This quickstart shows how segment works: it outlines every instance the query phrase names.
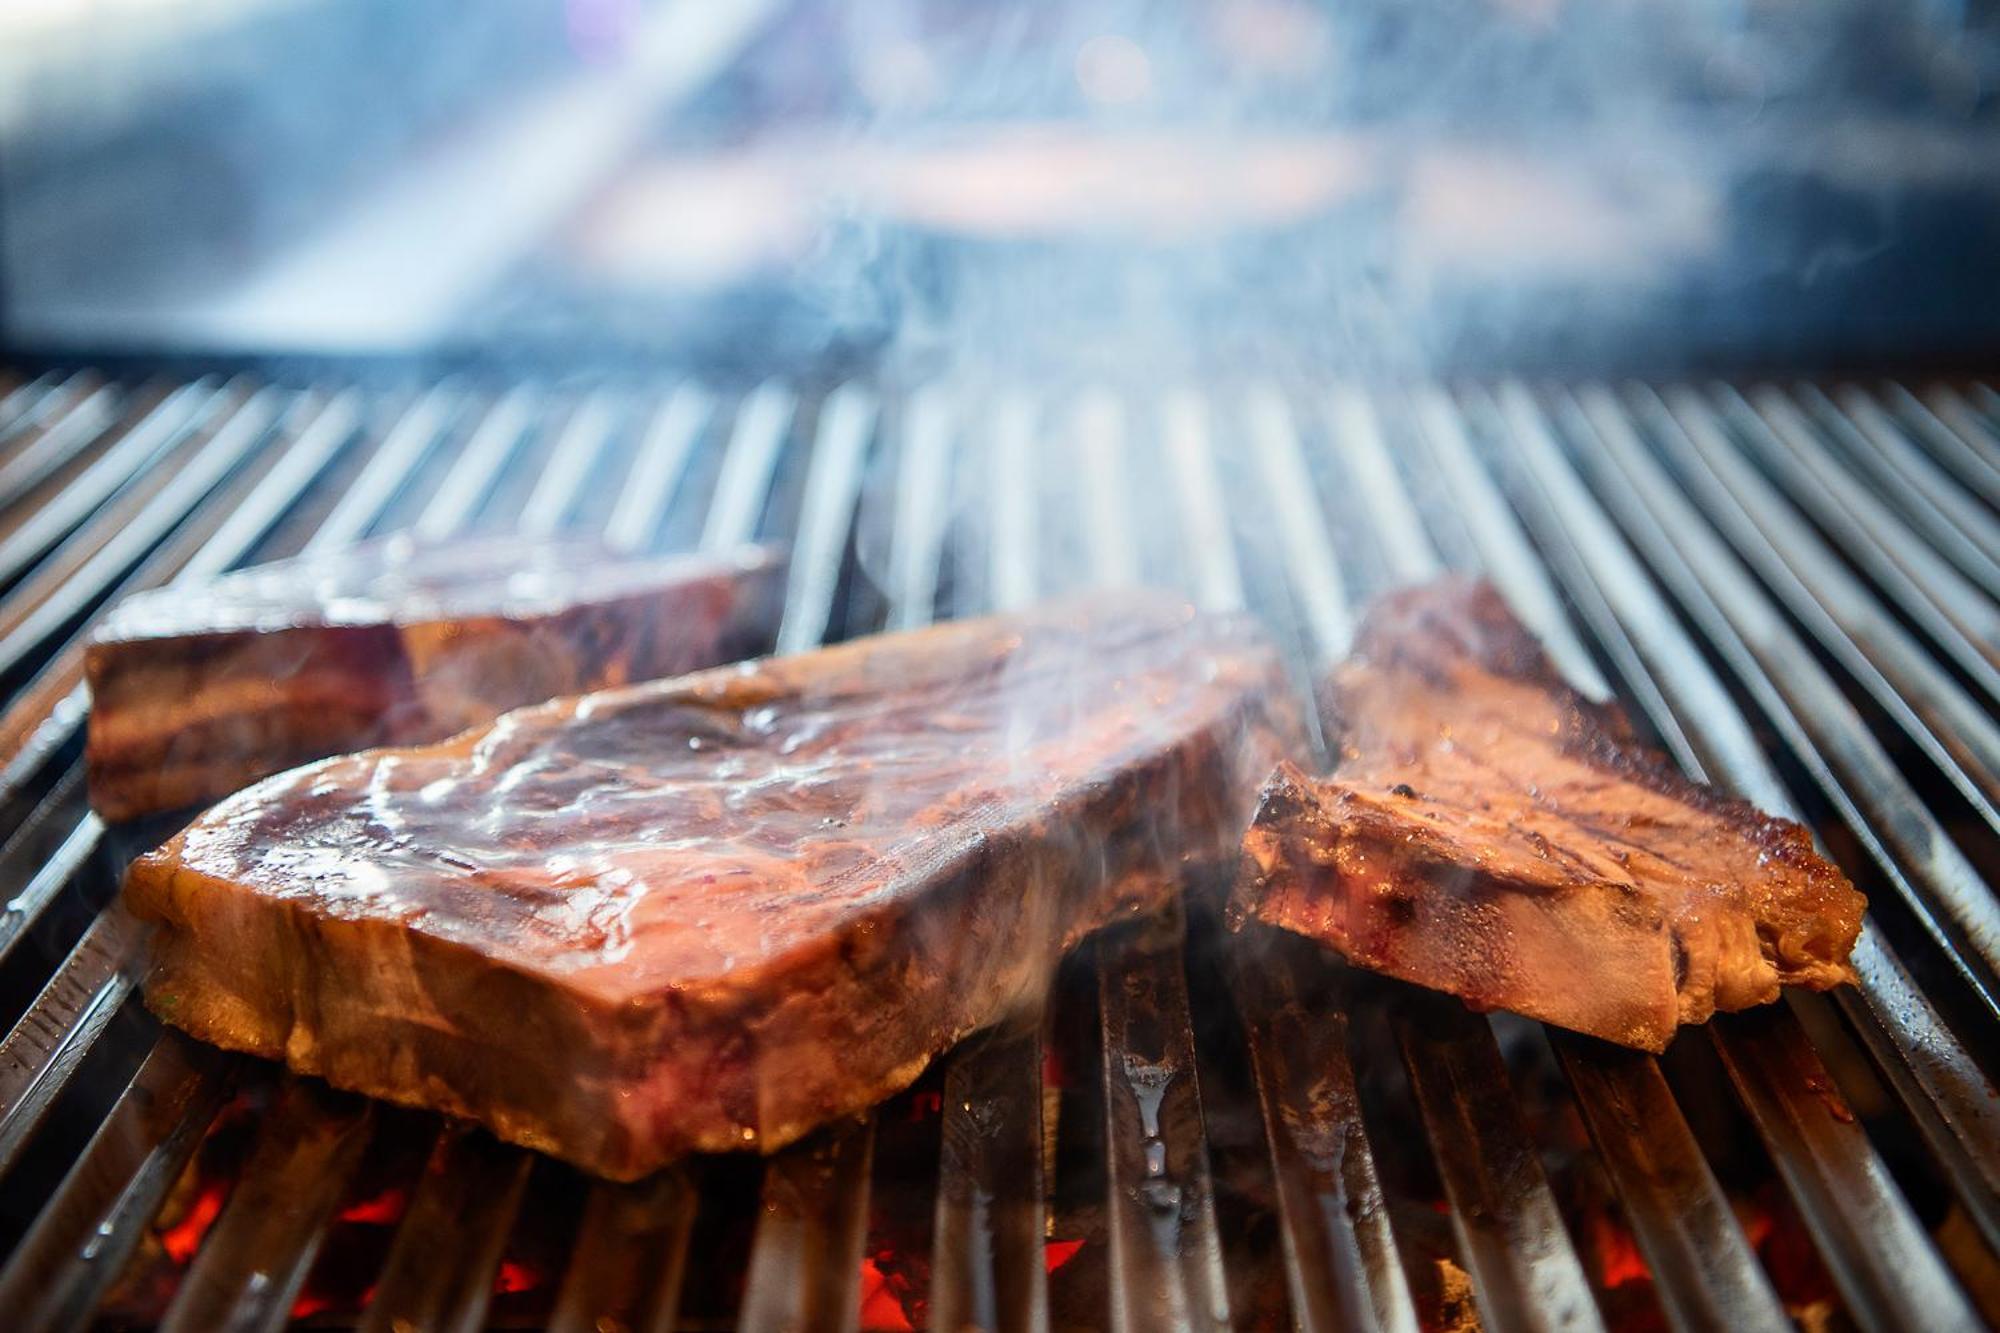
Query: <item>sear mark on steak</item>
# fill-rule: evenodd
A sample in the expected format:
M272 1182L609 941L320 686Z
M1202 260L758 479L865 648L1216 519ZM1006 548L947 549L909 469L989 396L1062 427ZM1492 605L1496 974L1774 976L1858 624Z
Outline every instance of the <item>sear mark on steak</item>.
M1622 713L1587 701L1564 685L1534 639L1488 585L1453 579L1392 593L1373 608L1322 700L1341 758L1332 778L1316 779L1287 763L1269 781L1250 832L1231 910L1235 924L1258 920L1328 943L1362 967L1460 996L1475 1007L1506 1009L1639 1049L1662 1050L1680 1026L1776 999L1781 983L1824 989L1854 979L1848 960L1866 903L1836 868L1817 855L1804 828L1680 776L1665 757L1637 743Z
M518 706L564 695L678 674L768 649L779 598L781 562L774 552L752 547L721 557L627 558L591 544L480 540L426 546L398 537L140 593L119 604L92 638L85 665L92 696L86 751L90 803L113 822L211 801L260 778L321 757L370 746L436 741Z
M440 744L351 755L275 777L221 804L130 870L124 895L138 915L160 923L147 999L160 1016L209 1042L278 1059L352 1090L474 1118L501 1135L612 1178L634 1178L689 1150L773 1149L908 1085L935 1055L1036 992L1061 952L1098 925L1160 905L1190 870L1228 867L1263 775L1304 736L1279 660L1245 619L1204 617L1174 599L1130 593L890 636L522 709Z

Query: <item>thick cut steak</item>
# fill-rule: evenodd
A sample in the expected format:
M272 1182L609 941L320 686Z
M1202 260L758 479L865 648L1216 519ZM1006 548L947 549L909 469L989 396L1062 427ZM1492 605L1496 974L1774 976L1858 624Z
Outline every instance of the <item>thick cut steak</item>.
M907 1085L933 1056L1040 987L1058 954L1091 928L1161 903L1187 864L1230 865L1262 777L1302 735L1278 661L1245 620L1202 617L1174 600L1134 594L900 634L522 709L444 743L341 757L270 779L222 803L132 869L124 893L138 914L160 924L148 1002L165 1019L210 1042L286 1061L344 1087L478 1119L500 1135L613 1178L633 1178L686 1151L778 1146Z
M780 560L760 547L716 557L629 559L588 544L481 540L433 546L393 537L326 555L280 561L200 582L139 593L119 604L93 637L85 662L92 699L87 744L89 794L94 809L113 822L212 800L268 775L329 755L375 745L429 742L490 721L504 710L561 695L675 675L768 648L779 590Z
M1665 757L1637 743L1622 715L1580 697L1563 684L1537 643L1487 585L1452 579L1387 596L1365 620L1352 658L1334 674L1327 702L1330 733L1340 737L1340 763L1331 779L1316 779L1287 764L1268 783L1246 845L1231 914L1313 937L1369 969L1633 1047L1662 1050L1680 1025L1776 999L1781 982L1824 989L1853 979L1848 960L1866 903L1836 869L1815 853L1805 829L1679 776Z

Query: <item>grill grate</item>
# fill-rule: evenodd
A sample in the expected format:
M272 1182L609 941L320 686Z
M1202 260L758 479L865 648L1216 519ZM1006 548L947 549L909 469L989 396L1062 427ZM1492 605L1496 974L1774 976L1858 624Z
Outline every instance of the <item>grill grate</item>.
M253 1101L249 1148L185 1271L138 1319L183 1328L282 1326L332 1252L336 1218L364 1185L400 1190L401 1221L363 1267L368 1327L849 1327L888 1320L869 1285L887 1172L909 1170L899 1102L767 1162L693 1161L633 1187L593 1183L478 1134L341 1095L164 1032L130 1000L145 959L144 933L110 901L127 839L90 816L79 783L82 633L114 595L382 531L588 533L634 551L785 536L795 549L781 647L1018 605L1084 582L1172 583L1212 608L1253 607L1289 648L1301 684L1344 649L1358 606L1381 587L1461 567L1491 576L1585 692L1621 695L1688 771L1813 823L1876 905L1856 955L1859 988L1718 1020L1657 1060L1331 969L1307 946L1284 943L1243 973L1212 969L1213 925L1200 914L1101 939L1041 1013L966 1043L930 1082L941 1104L919 1221L933 1326L1414 1328L1441 1319L1429 1263L1456 1264L1488 1329L1594 1328L1619 1319L1596 1235L1578 1227L1548 1128L1572 1106L1672 1327L1785 1328L1784 1285L1734 1210L1737 1150L1764 1161L1850 1317L1862 1327L1977 1327L2000 1247L2000 1108L1976 1052L2000 1050L2000 914L1989 877L2000 864L2000 398L1987 388L1364 388L1253 384L1146 392L931 383L920 387L666 384L281 388L240 381L142 385L81 374L0 383L0 882L10 895L0 916L0 1172L8 1181L0 1303L25 1328L88 1326L130 1273L232 1105ZM1100 1242L1058 1303L1050 1227L1082 1219ZM523 1232L548 1224L541 1305L510 1303ZM1427 1234L1398 1204L1434 1173L1451 1234ZM1048 1078L1052 1060L1082 1050L1095 1065ZM1259 1196L1266 1230L1232 1225ZM1086 1148L1082 1204L1067 1144ZM1537 1051L1561 1085L1537 1092ZM756 1173L755 1209L733 1201Z

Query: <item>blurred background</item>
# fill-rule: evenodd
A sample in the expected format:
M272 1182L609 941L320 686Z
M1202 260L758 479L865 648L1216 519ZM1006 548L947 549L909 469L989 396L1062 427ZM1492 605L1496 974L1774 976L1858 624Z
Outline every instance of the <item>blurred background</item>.
M359 357L607 365L1138 368L1183 362L1378 372L1937 369L1990 364L2000 336L2000 3L1962 0L736 0L11 0L0 8L0 339L14 356Z

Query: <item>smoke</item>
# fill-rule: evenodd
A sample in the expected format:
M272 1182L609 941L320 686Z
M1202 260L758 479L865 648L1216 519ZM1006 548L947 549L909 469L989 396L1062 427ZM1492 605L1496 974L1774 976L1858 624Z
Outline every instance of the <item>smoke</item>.
M1824 313L1785 303L1797 286L1888 284L1922 241L1884 233L1876 221L1913 190L1973 190L1990 224L1995 141L1972 116L1965 58L1940 61L1954 34L1922 16L1861 3L1826 13L1549 0L1327 8L1297 0L1226 0L1194 6L1125 1L981 8L906 0L841 9L841 22L811 35L820 59L845 70L855 94L823 115L775 125L765 144L825 208L818 242L787 274L829 344L874 346L891 371L1128 374L1151 367L1416 374L1463 368L1629 364L1668 374L1761 338L1766 361L1842 336ZM1929 82L1888 101L1885 67L1907 65ZM1915 151L1893 149L1895 125Z

